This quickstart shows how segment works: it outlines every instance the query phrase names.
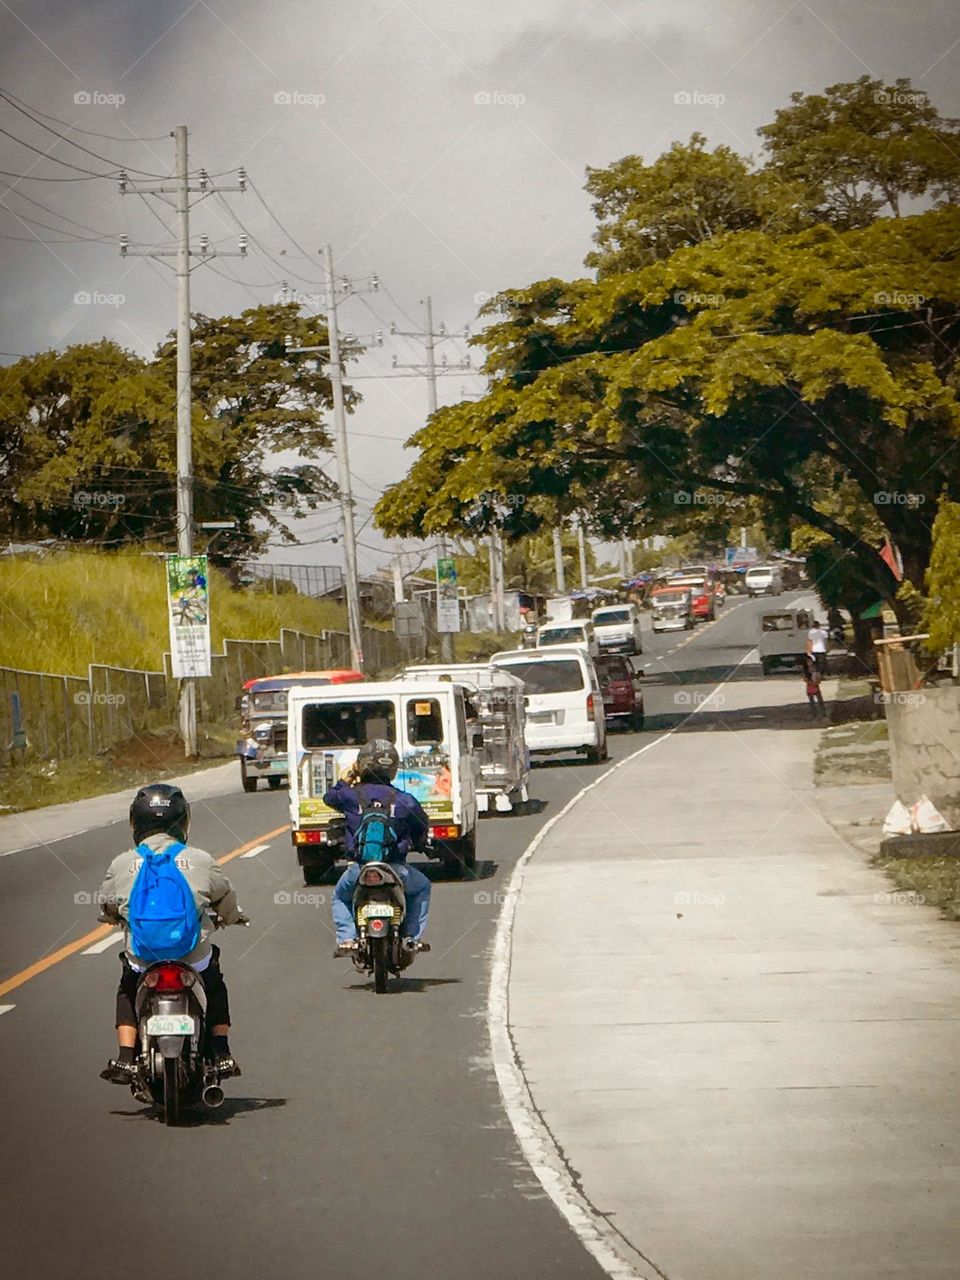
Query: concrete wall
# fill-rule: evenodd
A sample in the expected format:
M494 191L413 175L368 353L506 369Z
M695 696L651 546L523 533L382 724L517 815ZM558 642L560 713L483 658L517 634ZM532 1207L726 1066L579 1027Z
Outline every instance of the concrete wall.
M908 807L924 793L930 798L954 829L960 829L960 686L943 686L908 692L895 692L882 695L889 732L894 789L898 798Z

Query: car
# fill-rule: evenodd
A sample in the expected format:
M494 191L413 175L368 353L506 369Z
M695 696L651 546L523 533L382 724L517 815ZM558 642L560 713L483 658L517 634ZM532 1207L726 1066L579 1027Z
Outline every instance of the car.
M780 595L783 590L782 572L779 566L773 565L759 565L749 567L746 572L744 581L747 592L752 597L764 595Z
M591 658L596 658L599 654L599 647L592 622L588 620L572 620L545 623L538 628L535 648L540 648L552 646L582 646Z
M596 664L603 700L605 717L608 723L614 722L623 724L636 731L642 730L644 722L644 703L640 675L628 657L610 654L600 656Z
M490 664L520 678L524 682L526 699L526 741L531 754L546 754L575 751L582 752L592 764L608 759L604 706L596 668L583 646L549 647L541 649L502 651L491 656Z
M617 653L638 654L642 653L641 629L639 615L635 603L599 607L592 612L592 621L600 653Z

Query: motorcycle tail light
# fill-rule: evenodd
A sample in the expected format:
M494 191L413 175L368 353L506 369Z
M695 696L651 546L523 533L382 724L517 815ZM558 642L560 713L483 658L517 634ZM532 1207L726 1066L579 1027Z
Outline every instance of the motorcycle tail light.
M362 870L360 876L360 883L367 885L380 885L384 883L384 878L381 872L377 868L370 867Z
M145 985L162 993L178 992L193 986L196 981L196 975L194 971L181 965L172 963L158 965L148 970L144 979Z

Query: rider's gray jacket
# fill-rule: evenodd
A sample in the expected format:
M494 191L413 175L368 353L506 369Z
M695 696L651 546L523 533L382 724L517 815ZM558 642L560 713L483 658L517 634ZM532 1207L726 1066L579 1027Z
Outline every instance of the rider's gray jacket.
M209 957L211 950L210 935L213 929L208 914L210 910L224 925L239 924L242 918L235 891L226 876L209 853L187 845L176 858L176 862L191 888L201 919L202 935L197 947L181 959L188 964L202 963ZM134 848L113 859L100 888L97 900L101 908L99 919L107 923L124 926L125 932L125 946L130 961L135 967L146 968L150 962L138 959L132 952L127 910L133 885L143 860ZM159 834L148 837L142 842L155 852L160 852L176 841L170 835Z

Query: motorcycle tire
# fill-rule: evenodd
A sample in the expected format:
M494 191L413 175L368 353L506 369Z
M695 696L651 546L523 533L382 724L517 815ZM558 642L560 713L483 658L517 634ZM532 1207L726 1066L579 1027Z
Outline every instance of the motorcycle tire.
M180 1101L178 1086L178 1058L165 1058L163 1066L163 1107L165 1124L170 1128L179 1125Z
M386 993L387 989L388 971L387 967L389 938L371 938L368 943L372 960L374 977L374 984L376 993Z

